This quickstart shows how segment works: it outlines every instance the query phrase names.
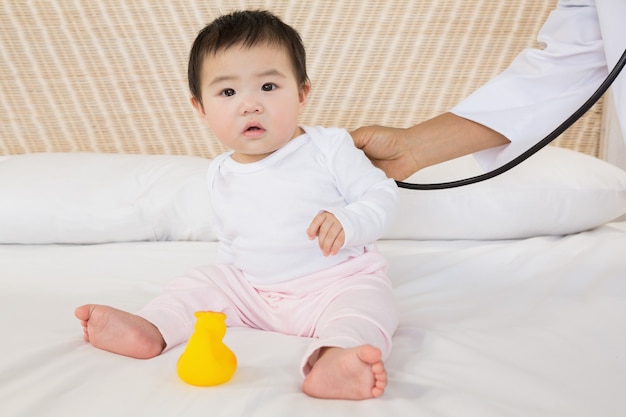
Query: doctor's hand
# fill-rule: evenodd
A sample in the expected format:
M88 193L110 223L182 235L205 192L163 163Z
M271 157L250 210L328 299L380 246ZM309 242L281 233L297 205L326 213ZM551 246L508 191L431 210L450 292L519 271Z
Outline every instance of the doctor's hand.
M388 177L398 180L402 180L407 178L419 169L419 164L413 156L414 155L411 149L411 141L409 129L387 127L377 125L360 127L350 133L357 148L362 149L371 162L376 166L384 171Z
M345 234L342 225L334 215L326 211L321 211L316 215L306 231L309 238L311 240L318 238L319 246L325 256L336 255L343 246L345 241Z
M473 153L486 149L508 144L509 140L501 134L483 125L448 112L422 122L408 128L395 128L379 126L367 126L356 129L351 134L356 147L362 149L373 164L383 170L387 176L396 180L404 180L420 169L468 154Z

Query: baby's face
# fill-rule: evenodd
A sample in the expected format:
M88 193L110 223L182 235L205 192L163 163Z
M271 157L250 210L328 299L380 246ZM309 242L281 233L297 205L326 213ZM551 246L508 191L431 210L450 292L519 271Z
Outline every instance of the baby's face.
M201 87L202 105L192 98L194 106L206 124L223 144L234 151L233 157L237 162L247 163L261 160L281 147L301 133L298 123L298 116L302 112L309 89L308 83L303 89L298 85L289 56L284 48L265 44L249 47L237 45L221 51L215 55L209 54L205 59L201 74Z

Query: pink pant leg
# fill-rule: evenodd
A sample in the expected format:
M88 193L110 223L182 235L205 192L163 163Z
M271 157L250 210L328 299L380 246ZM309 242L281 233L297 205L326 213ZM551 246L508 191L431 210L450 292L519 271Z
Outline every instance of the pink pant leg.
M216 311L226 313L228 326L244 326L253 324L244 322L248 311L256 309L254 299L256 295L254 290L239 270L226 265L217 264L199 267L191 270L184 275L175 279L167 285L163 293L152 300L139 311L138 315L153 323L160 331L166 343L165 351L187 341L193 332L195 321L194 312L199 311Z
M318 358L320 347L338 347L347 348L370 344L381 349L383 360L388 358L392 345L391 340L398 324L398 306L394 291L389 280L386 276L386 262L384 267L375 271L367 270L356 274L348 280L334 287L329 287L329 293L335 294L317 321L314 335L315 339L310 345L305 353L301 368L303 375L308 373Z

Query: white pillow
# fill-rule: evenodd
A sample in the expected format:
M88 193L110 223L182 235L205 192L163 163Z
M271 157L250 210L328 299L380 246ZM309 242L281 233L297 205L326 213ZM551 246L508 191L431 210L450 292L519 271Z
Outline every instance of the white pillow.
M215 240L205 179L209 160L190 156L138 155L84 153L40 153L0 158L0 243L95 243L119 241L164 240ZM590 156L559 148L548 147L507 173L485 182L455 189L427 191L401 190L401 209L394 227L384 236L388 239L512 239L543 235L569 234L589 229L610 221L626 212L626 172ZM406 181L426 183L446 181L478 175L483 172L472 157L468 156L420 171Z
M480 183L453 189L420 191L401 189L401 208L393 228L384 237L390 239L509 239L524 238L541 235L561 235L575 233L593 228L615 219L626 212L626 172L599 159L566 149L550 146L543 149L520 165L497 177ZM415 183L427 183L444 182L476 176L484 172L471 155L422 170L405 181Z
M171 156L82 153L35 153L8 157L0 160L0 243L95 243L119 241L164 240L215 240L210 225L211 216L205 183L206 171L210 160L187 156Z

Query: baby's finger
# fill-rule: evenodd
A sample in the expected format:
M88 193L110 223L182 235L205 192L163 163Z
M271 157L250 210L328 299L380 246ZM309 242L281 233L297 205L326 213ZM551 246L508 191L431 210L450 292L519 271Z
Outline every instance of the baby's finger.
M311 240L315 238L319 234L321 225L322 225L325 219L325 212L319 212L314 218L310 224L306 231L307 235Z
M336 237L334 240L330 249L330 255L336 255L343 246L345 241L345 234L343 228L341 228L340 232Z
M334 220L335 221L328 221L324 222L320 228L320 230L318 238L320 247L324 255L336 254L337 249L333 254L333 251L336 245L335 243L340 234L343 234L343 229L341 225L338 221Z

